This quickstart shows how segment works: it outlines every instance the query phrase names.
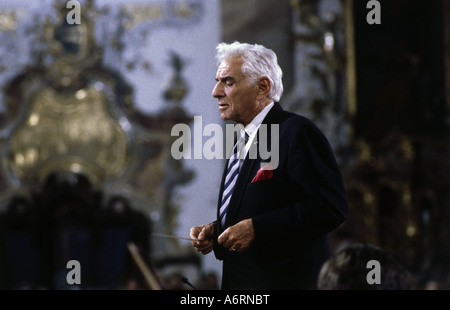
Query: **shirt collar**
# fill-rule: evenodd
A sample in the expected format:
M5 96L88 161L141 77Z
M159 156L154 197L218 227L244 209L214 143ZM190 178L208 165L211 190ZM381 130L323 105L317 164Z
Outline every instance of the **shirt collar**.
M248 125L244 127L245 132L250 136L249 140L251 140L256 133L257 130L272 107L274 106L274 102L272 102L269 104L257 115L254 118Z

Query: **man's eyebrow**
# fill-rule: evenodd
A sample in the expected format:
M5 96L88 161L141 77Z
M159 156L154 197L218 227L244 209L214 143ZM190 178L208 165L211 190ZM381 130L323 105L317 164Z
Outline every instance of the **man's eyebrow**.
M217 81L221 80L219 81L225 82L229 81L233 81L236 79L230 76L224 76L226 77L221 77L220 79L216 77L215 80Z

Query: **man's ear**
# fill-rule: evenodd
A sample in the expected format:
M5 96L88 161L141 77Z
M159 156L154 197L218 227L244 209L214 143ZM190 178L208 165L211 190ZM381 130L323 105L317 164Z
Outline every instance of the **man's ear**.
M271 83L270 79L268 77L264 76L265 77L260 78L257 83L258 89L257 99L260 100L264 99L264 98L268 97L269 94L272 86Z

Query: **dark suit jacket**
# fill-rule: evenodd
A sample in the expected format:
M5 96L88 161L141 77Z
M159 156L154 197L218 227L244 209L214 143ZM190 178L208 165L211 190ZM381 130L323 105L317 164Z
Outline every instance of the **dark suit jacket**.
M243 163L230 202L224 227L217 220L216 231L217 236L227 228L245 219L252 218L255 232L255 240L249 249L241 253L231 252L216 242L214 249L215 257L223 261L222 289L315 289L317 275L322 264L331 255L327 235L343 223L347 216L347 204L342 176L328 141L318 128L307 118L283 110L276 102L261 124L267 124L267 151L278 146L271 139L271 124L279 124L279 166L274 170L272 178L253 183L251 181L261 167L262 159L259 153L257 157L249 158L250 150ZM260 130L256 138L258 142L250 147L257 147L261 142ZM220 193L223 188L223 176Z

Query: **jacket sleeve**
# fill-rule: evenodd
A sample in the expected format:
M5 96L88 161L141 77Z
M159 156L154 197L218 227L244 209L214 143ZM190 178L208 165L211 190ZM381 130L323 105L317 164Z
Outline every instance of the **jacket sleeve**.
M214 225L213 245L213 251L216 258L216 259L221 260L223 260L224 252L223 254L224 249L218 242L218 228L217 221L212 222L216 225Z

